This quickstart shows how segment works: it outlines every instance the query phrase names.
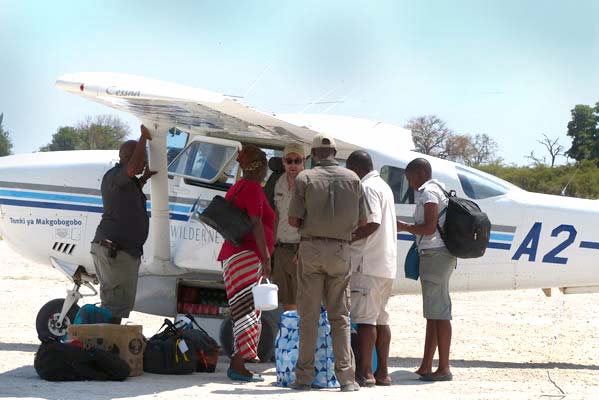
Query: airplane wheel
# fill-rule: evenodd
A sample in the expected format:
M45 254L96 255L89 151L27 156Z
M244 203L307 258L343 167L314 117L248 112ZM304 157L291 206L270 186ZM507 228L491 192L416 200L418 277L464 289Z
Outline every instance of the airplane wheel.
M68 326L72 323L79 309L78 305L74 304L68 312L64 319L62 324L58 325L58 320L65 299L54 299L45 304L38 313L36 319L36 328L39 338L52 337L59 339L66 335Z
M270 362L274 356L275 348L275 341L278 330L278 325L270 314L263 312L261 317L262 329L260 339L258 346L258 356L262 362ZM231 318L227 316L221 324L219 337L221 346L226 355L230 358L233 352L233 322Z
M233 322L230 317L226 317L222 322L220 327L219 338L221 347L225 354L230 358L233 352Z

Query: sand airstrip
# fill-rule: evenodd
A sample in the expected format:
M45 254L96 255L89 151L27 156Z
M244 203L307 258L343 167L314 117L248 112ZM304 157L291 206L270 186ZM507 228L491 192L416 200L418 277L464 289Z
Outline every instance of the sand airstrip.
M412 371L418 366L422 350L425 322L421 315L421 302L419 296L396 296L390 302L391 326L393 335L390 364L394 385L390 387L364 388L359 392L342 395L346 399L599 399L599 295L562 295L558 292L548 298L539 290L473 293L457 293L453 295L454 322L452 356L453 382L421 383ZM35 317L41 306L51 299L64 297L69 282L62 274L48 266L31 262L15 254L0 240L0 398L33 399L82 399L89 400L120 399L289 399L303 399L341 398L342 394L334 390L297 392L275 386L276 378L273 362L253 366L265 375L266 382L253 384L232 384L226 377L227 359L222 356L216 373L173 376L146 374L120 382L75 382L53 383L40 380L33 367L33 359L39 343L35 329ZM143 325L146 336L151 336L159 327L163 318L134 312L129 321Z

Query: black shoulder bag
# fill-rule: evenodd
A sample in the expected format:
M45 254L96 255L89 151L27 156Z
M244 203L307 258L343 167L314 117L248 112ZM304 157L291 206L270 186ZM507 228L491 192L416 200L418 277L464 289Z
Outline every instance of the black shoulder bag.
M199 216L200 221L216 230L224 238L232 243L237 247L240 247L244 237L253 229L253 225L246 212L235 206L233 202L236 195L243 189L244 184L234 194L230 201L219 195L215 196L203 212Z

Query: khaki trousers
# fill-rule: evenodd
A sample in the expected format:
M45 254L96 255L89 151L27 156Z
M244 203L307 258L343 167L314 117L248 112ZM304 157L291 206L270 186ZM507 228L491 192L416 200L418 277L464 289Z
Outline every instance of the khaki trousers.
M101 306L111 311L114 318L128 318L130 313L134 307L136 296L139 269L141 260L140 257L134 257L122 250L118 251L116 257L112 258L109 255L109 250L95 243L91 243L91 252L95 268L96 274L100 282L100 292Z
M296 383L311 385L315 376L314 362L321 303L326 307L331 328L336 376L341 385L352 383L355 379L355 362L350 343L350 323L349 319L350 293L350 244L341 242L321 240L301 241L299 250L297 310L300 317L299 326L299 352L296 368Z

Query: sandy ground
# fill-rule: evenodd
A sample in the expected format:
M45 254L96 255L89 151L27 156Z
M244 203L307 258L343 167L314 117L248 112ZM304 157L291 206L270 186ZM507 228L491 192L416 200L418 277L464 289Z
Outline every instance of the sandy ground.
M599 399L599 295L576 295L564 296L558 293L547 299L540 290L530 291L453 294L454 310L452 360L454 381L432 384L420 382L412 371L418 366L422 350L425 322L421 315L421 302L419 296L399 296L392 299L390 305L393 338L390 363L394 385L386 388L379 387L342 395L347 399L373 397L380 399L434 399ZM120 382L77 382L51 383L39 379L32 365L35 352L39 344L35 330L35 318L39 309L50 299L64 297L69 281L50 267L25 260L8 249L4 242L0 242L0 317L0 397L48 399L180 399L208 397L212 399L259 398L312 399L342 396L337 390L297 392L275 386L276 379L274 365L270 363L254 366L267 377L265 382L257 384L232 384L225 376L227 360L221 357L216 374L196 374L185 376L169 376L146 374ZM144 325L144 334L151 335L160 325L162 318L133 312L130 320Z

